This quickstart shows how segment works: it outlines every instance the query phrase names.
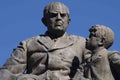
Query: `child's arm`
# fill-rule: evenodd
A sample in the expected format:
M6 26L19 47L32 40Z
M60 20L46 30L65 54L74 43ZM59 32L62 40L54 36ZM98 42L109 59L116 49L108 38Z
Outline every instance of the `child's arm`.
M112 73L115 79L116 80L120 80L120 52L115 51L111 51L113 52L110 52L108 58L109 58L110 66Z
M111 51L110 53L109 51L108 59L109 57L109 61L112 66L116 68L120 71L120 52L116 51Z

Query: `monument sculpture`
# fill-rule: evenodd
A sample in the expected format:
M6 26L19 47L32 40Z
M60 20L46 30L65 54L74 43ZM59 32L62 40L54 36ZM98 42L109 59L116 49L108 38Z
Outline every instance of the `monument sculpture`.
M20 44L14 49L12 54L11 55L11 56L6 62L0 69L0 80L120 80L120 53L116 51L109 51L107 50L112 44L114 40L114 34L111 29L105 26L101 25L95 25L89 29L90 33L89 38L86 39L80 36L70 35L68 35L66 31L70 23L71 19L70 20L69 9L63 3L57 2L53 2L44 7L43 17L41 20L46 27L47 27L47 31L43 34L36 36L20 42Z
M19 46L13 50L13 52L11 56L3 66L4 67L0 68L0 80L73 80L71 79L76 80L78 79L83 80L87 80L84 78L82 78L82 73L79 69L79 66L82 62L85 52L86 52L85 47L85 38L76 36L74 35L68 35L66 32L66 30L70 22L70 20L69 9L62 3L58 2L55 2L51 3L44 8L43 18L41 19L43 23L47 28L47 30L45 33L45 34L34 37L20 42ZM75 77L76 73L78 74L79 72L79 76Z
M86 40L86 48L90 50L91 50L91 57L90 57L85 61L86 63L84 66L84 72L85 70L84 75L85 77L90 79L91 80L120 80L120 53L115 51L108 51L107 49L113 44L114 38L114 33L110 28L103 25L93 25L89 30L90 33L88 38ZM114 71L111 70L114 69ZM119 72L116 72L117 70ZM116 68L116 71L115 70Z

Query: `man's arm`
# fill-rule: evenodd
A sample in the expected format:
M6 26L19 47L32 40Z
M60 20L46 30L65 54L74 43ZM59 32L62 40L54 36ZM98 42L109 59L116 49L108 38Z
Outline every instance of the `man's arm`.
M3 66L1 69L1 70L5 69L9 71L14 74L24 73L24 72L26 68L26 65L27 61L26 63L27 56L26 43L24 40L23 42L21 42L19 46L13 50L13 52L11 56Z

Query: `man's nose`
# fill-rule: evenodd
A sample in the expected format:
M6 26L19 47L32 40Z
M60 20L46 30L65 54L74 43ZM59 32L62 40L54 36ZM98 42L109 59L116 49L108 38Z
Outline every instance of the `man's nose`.
M61 14L59 12L57 15L57 19L61 19Z

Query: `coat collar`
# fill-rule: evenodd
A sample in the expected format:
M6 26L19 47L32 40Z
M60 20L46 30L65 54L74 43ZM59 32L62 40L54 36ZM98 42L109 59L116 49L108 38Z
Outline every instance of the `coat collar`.
M44 48L45 46L47 50L50 51L60 49L65 48L74 44L76 40L76 39L71 36L70 36L65 33L63 36L56 39L52 39L47 35L45 35L39 36L38 42L44 46ZM56 41L55 42L55 40L56 40Z

